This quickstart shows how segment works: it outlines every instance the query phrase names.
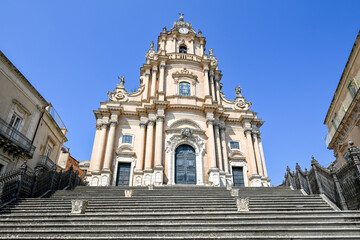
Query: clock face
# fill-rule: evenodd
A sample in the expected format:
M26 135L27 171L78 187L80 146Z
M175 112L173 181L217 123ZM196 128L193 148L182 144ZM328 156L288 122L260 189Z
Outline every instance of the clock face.
M179 31L179 33L183 34L187 34L188 33L188 29L186 28L180 28Z

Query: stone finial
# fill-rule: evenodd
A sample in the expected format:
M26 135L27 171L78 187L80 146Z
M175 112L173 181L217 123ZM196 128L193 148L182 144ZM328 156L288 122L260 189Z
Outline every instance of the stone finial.
M214 55L213 54L213 49L211 47L209 51L210 56Z
M334 162L331 162L329 168L331 172L335 172L336 170Z
M240 212L248 212L249 210L249 198L237 198L236 201L237 207L237 211Z
M179 21L181 22L185 21L184 20L183 14L184 15L183 13L179 13L180 17L179 16Z
M290 166L287 166L286 171L289 172L291 171L289 167Z
M301 170L301 168L297 162L296 164L296 170L299 171Z
M239 86L238 85L235 89L236 94L236 98L243 98L242 93L241 95L242 88Z
M154 47L154 42L152 40L151 43L150 48L153 49Z
M72 200L72 208L71 213L74 214L84 214L86 209L88 205L88 200Z
M308 172L307 168L305 168L305 174L309 173Z
M202 32L199 28L198 33L199 37L202 37Z
M317 160L313 157L315 156L312 156L311 165L318 164Z
M133 195L133 190L124 190L124 194L126 198L131 198Z
M165 25L163 28L163 33L166 33L167 31L167 29Z
M231 189L230 192L231 196L236 197L240 196L239 195L239 189Z

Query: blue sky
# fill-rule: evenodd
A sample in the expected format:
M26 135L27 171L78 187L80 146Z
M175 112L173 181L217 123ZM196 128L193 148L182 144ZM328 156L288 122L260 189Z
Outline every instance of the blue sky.
M180 1L26 1L0 0L0 20L1 24L0 49L56 109L69 131L67 136L69 140L66 144L74 157L80 161L90 159L95 129L95 119L92 111L98 108L100 102L107 100L107 91L112 91L118 82L117 76L124 75L128 91L139 86L140 68L145 61L144 56L152 41L156 41L164 25L169 29L182 11L186 21L192 23L194 29L201 29L207 41L207 51L213 48L223 74L224 93L230 100L235 97L234 87L241 84L243 96L253 103L252 108L265 122L261 130L268 173L274 186L282 182L287 164L294 170L296 161L305 167L309 167L312 154L322 164L327 166L334 158L331 151L326 149L324 138L327 131L323 123L328 108L354 42L359 30L360 14L360 1Z

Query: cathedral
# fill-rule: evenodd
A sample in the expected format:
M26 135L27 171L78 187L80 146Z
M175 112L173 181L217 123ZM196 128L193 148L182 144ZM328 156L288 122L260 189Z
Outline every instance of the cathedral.
M218 61L212 49L205 53L206 40L201 31L196 32L190 23L185 22L182 15L169 31L164 27L158 38L156 50L153 42L145 55L146 63L141 67L140 86L136 92L127 92L124 86L125 76L119 77L120 82L112 92L108 92L108 101L100 103L100 108L94 111L96 119L96 130L90 165L87 174L87 180L91 186L135 186L188 184L210 186L270 186L270 180L267 175L262 143L259 129L263 123L250 108L251 104L242 96L240 87L235 88L236 96L235 100L227 100L222 91L222 74L218 67Z

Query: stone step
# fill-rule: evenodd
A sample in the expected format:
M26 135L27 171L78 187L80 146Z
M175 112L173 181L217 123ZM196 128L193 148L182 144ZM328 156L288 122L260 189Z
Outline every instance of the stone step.
M261 240L275 239L298 240L330 240L328 239L335 240L359 240L359 238L357 237L345 235L337 236L331 236L331 238L317 235L310 236L292 235L290 239L289 236L268 236L270 235L262 236L243 236L239 235L237 236L221 236L221 239L232 240L242 239ZM2 237L0 235L0 239L17 239L28 240L33 239L31 240L44 239L69 239L73 240L74 238L71 236L56 236L52 235L47 237L46 236L38 237L39 236L33 237L20 237L16 236ZM178 237L176 236L172 236L171 239L183 239L185 240L190 239L195 240L220 239L217 235L209 234L211 235L199 236L182 236ZM86 236L88 237L77 236L76 239L83 240L81 239L90 240L112 240L114 239L119 240L123 240L123 238L118 236L96 236L98 237ZM163 240L167 240L170 238L166 238L159 236L150 236L146 237L140 236L141 237L135 236L129 236L125 239L132 240L159 240L159 239Z
M359 227L348 227L336 228L323 226L317 228L299 227L289 228L285 226L277 228L257 226L256 227L246 228L227 229L221 228L213 229L213 227L209 228L200 228L193 226L189 232L189 228L184 229L170 228L164 229L144 228L140 228L132 230L119 227L115 229L70 229L66 230L60 229L28 229L24 230L20 229L8 230L3 230L1 235L9 237L34 237L34 235L38 237L54 235L56 236L77 238L77 236L88 237L99 237L106 236L123 238L127 239L129 237L142 237L148 238L154 236L166 239L176 237L211 236L221 238L225 236L229 236L234 237L239 235L244 236L291 236L295 235L302 236L311 236L320 235L329 239L335 236L337 237L345 235L344 233L348 236L358 237L360 235L360 231Z
M170 221L168 222L147 222L138 223L134 222L126 224L122 223L121 228L128 231L134 231L138 229L147 230L152 230L155 228L160 231L170 229L174 230L203 229L212 229L212 231L221 230L231 230L235 229L250 230L256 228L270 229L274 231L278 229L284 229L284 222L247 222L211 222L213 223L205 222L185 223L174 221ZM84 229L94 230L98 229L99 230L113 229L119 227L119 223L117 222L98 223L94 221L86 223L69 222L63 223L46 223L48 222L36 223L16 224L16 231L35 230L55 231L59 229L63 231L86 230ZM289 230L302 228L310 230L322 228L324 224L314 221L310 222L288 222L285 227ZM357 227L357 223L339 222L330 222L326 222L326 228L330 229L353 228ZM14 225L8 224L2 224L0 227L0 232L14 231ZM360 231L359 227L357 231Z
M104 218L109 217L138 217L142 218L147 217L155 217L159 218L164 217L179 217L183 218L204 217L212 218L210 217L220 217L225 218L234 217L270 217L274 216L283 218L284 217L302 217L306 216L317 217L337 216L348 217L355 217L360 216L360 211L342 211L338 212L331 210L305 210L303 211L293 210L291 211L260 211L256 212L252 211L248 212L238 212L210 211L188 212L181 211L159 212L122 212L121 214L108 212L106 213L86 213L82 215L76 215L68 213L43 213L35 212L30 215L25 212L16 214L1 214L2 218L8 217L9 218L15 218L58 217L70 216L75 217L82 218L95 216L99 216Z

